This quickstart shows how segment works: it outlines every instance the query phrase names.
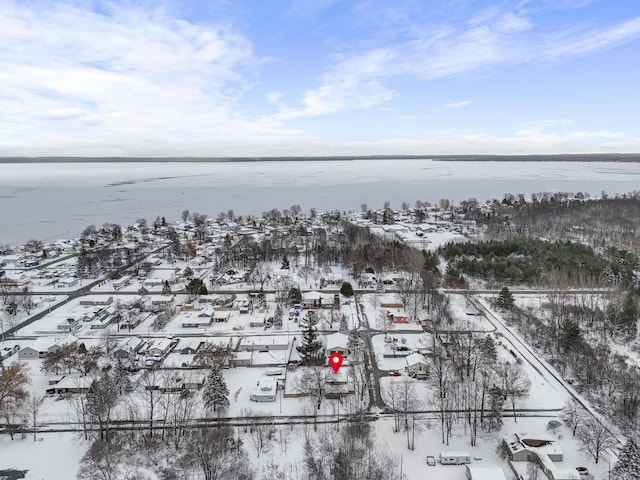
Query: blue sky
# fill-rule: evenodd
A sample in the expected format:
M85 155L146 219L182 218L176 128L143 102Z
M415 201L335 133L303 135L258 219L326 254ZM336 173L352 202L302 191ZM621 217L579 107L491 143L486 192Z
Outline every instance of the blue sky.
M199 156L427 154L491 154L609 152L640 152L640 2L625 0L232 0L168 0L60 1L0 0L0 155Z

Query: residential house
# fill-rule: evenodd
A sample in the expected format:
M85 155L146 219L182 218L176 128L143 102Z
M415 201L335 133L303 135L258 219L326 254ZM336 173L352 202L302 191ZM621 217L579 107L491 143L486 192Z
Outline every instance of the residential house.
M317 291L312 291L308 292L304 292L302 295L302 309L310 309L315 308L319 309L326 308L333 308L335 304L335 296L331 294L322 293Z
M289 344L289 340L287 336L248 336L241 339L238 349L241 351L259 351L282 350L287 350Z
M114 289L118 290L122 288L131 282L131 277L128 275L125 276L120 278L116 280L114 280L112 284Z
M52 343L48 340L43 338L35 341L32 345L26 346L19 350L18 357L21 360L36 359L41 358L39 359L45 358Z
M84 376L73 374L64 376L60 381L53 385L49 386L46 390L46 395L84 394L88 392L94 380L92 377Z
M225 323L229 321L230 317L230 313L229 311L219 310L215 310L212 317L214 323Z
M171 339L167 338L161 338L152 345L147 351L147 355L153 357L163 357L170 353L175 346L176 342Z
M393 323L398 324L405 324L409 323L409 316L403 309L397 308L399 309L390 309L386 311L386 315L388 319L390 319Z
M95 295L96 296L89 296L85 297L79 302L81 306L101 306L105 307L113 303L113 297L111 296L107 297Z
M229 365L232 367L249 367L252 365L252 361L253 351L243 351L239 352L235 352L232 357L229 361Z
M327 357L334 353L339 353L346 359L350 352L348 348L348 336L342 333L337 332L326 336L326 347L325 352Z
M73 318L70 317L65 320L57 324L57 331L68 332L73 332L77 331L80 327L80 322Z
M193 338L182 338L177 345L177 349L181 355L195 355L204 343L201 339Z
M213 312L210 310L194 310L190 311L183 311L178 314L177 319L180 323L183 328L205 328L209 327L212 323L213 319Z
M257 402L275 402L277 393L277 382L275 378L270 378L266 377L259 380L255 388L253 388L250 394L250 400Z
M380 297L380 307L387 309L403 309L404 305L399 295L393 294L385 294Z
M338 399L346 395L353 394L355 392L353 383L349 378L347 371L343 369L335 373L331 372L327 377L325 389L325 397L329 399Z
M113 354L115 357L124 359L133 357L138 354L145 344L145 341L137 337L133 336L125 339L114 349Z
M579 474L574 468L563 468L563 466L557 464L563 461L563 452L561 448L553 437L543 436L526 436L516 433L504 437L503 442L505 448L510 462L533 462L539 465L549 480L576 480L580 478ZM513 465L512 469L516 470Z
M422 379L429 377L429 364L423 355L419 353L413 353L409 355L405 358L406 366L406 370L411 377Z
M77 278L69 277L64 277L59 279L56 285L57 288L69 288L74 287L78 285L78 280Z

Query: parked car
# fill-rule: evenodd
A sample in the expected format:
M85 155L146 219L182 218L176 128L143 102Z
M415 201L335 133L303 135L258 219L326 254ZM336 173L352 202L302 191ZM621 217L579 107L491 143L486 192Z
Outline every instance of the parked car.
M589 470L585 467L576 467L576 469L581 477L585 478L589 477Z
M390 370L388 373L389 376L395 376L393 377L401 376L401 372L400 372L397 370Z
M431 466L435 466L436 465L436 461L435 457L430 455L431 456L427 456L426 459L427 465Z

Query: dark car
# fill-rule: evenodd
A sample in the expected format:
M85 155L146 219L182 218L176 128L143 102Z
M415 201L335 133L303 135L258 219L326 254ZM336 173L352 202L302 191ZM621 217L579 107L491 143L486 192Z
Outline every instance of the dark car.
M585 467L576 467L576 469L581 477L588 477L589 475L589 470Z

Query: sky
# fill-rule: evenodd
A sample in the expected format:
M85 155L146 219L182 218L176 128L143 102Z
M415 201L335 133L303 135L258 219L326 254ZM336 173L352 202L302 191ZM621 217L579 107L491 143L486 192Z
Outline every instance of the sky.
M633 0L70 0L0 0L0 156L208 156L514 154L640 152L640 2Z

